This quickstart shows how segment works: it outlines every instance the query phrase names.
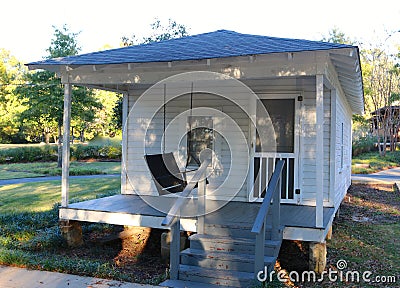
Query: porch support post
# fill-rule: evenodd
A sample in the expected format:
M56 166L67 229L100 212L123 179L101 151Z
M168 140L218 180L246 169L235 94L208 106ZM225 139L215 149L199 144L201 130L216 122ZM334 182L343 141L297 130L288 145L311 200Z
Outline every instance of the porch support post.
M323 203L324 193L323 189L324 179L324 170L323 172L324 164L324 151L323 147L324 131L324 107L323 103L324 83L324 75L320 74L316 76L316 227L321 228L323 227Z
M128 167L127 160L127 148L128 140L127 142L128 136L128 129L127 124L128 112L129 90L128 92L123 94L122 111L122 153L121 186L121 194L126 194L127 186L127 171Z
M69 176L70 154L70 133L71 111L72 85L67 82L64 86L64 104L63 125L64 129L63 136L62 159L62 182L61 180L62 189L61 193L62 195L62 199L61 203L62 207L67 207L69 202Z

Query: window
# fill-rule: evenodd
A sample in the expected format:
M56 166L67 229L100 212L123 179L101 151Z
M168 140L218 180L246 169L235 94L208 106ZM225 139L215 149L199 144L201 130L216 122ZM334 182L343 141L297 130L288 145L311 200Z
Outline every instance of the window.
M213 149L214 136L213 129L213 121L211 117L205 116L189 116L188 119L187 147L188 156L187 159L187 166L199 166L200 164L199 156L201 151L207 148Z
M340 158L340 169L342 170L344 167L344 123L341 123L341 131L340 138L341 136L340 141L341 141L340 143L341 147L340 145L341 152L339 153L341 153Z

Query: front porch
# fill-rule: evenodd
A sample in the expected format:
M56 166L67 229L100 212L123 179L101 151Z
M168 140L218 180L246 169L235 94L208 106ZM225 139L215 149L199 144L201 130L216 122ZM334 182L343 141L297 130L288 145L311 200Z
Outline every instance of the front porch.
M150 206L146 200L146 197L157 197L164 202L167 211L172 207L176 199L171 197L154 196L120 195L113 196L71 204L66 207L60 207L60 220L68 220L131 226L149 227L153 228L166 229L162 224L166 214ZM284 227L283 238L289 240L297 240L321 242L324 240L333 220L335 211L333 207L323 207L323 227L319 228L316 227L315 218L316 208L312 206L306 206L286 204L281 204L280 213L280 225ZM245 227L247 226L250 231L262 203L238 202L229 202L220 209L206 216L205 221L208 224L226 225L239 224ZM181 230L187 231L196 232L197 228L197 219L181 218ZM216 206L220 205L219 201L213 200L207 200L207 205L212 206Z

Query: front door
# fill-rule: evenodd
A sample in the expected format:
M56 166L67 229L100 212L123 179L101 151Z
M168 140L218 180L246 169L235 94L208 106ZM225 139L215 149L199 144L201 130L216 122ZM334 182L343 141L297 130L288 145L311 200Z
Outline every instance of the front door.
M256 106L256 121L257 125L261 125L267 121L261 121L260 105L264 106L268 113L275 131L275 135L276 147L265 147L261 145L262 140L255 130L255 145L253 145L252 166L250 170L252 175L250 179L254 179L254 185L250 191L249 201L261 201L265 194L269 180L275 168L276 161L284 159L285 163L282 176L281 203L299 203L300 198L296 191L298 187L298 173L299 159L298 155L299 149L299 120L298 118L299 102L297 98L298 94L280 95L265 94L259 95L261 100Z

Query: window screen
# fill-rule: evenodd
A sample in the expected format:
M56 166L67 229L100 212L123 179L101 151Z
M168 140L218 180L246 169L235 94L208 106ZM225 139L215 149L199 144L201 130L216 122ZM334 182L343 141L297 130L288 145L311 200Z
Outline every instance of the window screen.
M295 99L265 99L261 101L268 112L270 118L275 131L276 143L276 151L269 151L269 147L261 147L261 143L260 138L257 132L256 148L256 152L271 152L290 153L294 153L294 141L295 107ZM263 121L262 116L261 110L258 106L257 113L257 126L263 123L268 123L268 121ZM257 127L257 129L262 129L262 127Z

